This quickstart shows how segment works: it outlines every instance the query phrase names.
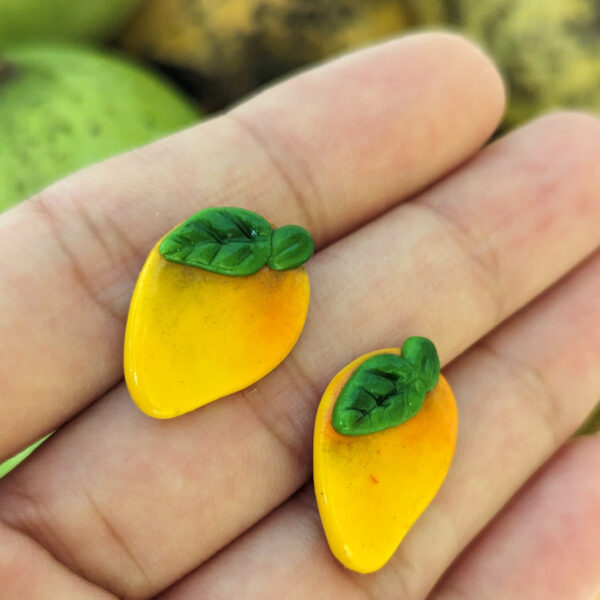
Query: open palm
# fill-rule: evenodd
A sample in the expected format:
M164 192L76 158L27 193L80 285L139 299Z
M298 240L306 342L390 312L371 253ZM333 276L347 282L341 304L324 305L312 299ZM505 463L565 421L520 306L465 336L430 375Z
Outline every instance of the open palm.
M141 599L432 600L590 600L600 585L600 438L566 442L600 394L600 121L584 114L557 114L542 118L482 148L498 124L504 102L501 80L488 59L469 43L447 33L414 35L353 54L281 83L222 116L144 148L81 171L0 217L1 457L7 457L50 430L61 428L33 457L0 482L0 597L10 600ZM163 233L200 208L219 205L248 207L278 224L299 223L313 234L319 251L309 264L312 298L306 327L295 349L279 368L253 387L169 422L149 419L134 406L121 379L124 325L134 282L148 250ZM452 467L440 492L382 571L363 577L343 569L330 554L317 516L311 484L311 437L316 406L327 381L345 364L364 352L400 344L409 335L423 335L435 341L459 406L458 444Z

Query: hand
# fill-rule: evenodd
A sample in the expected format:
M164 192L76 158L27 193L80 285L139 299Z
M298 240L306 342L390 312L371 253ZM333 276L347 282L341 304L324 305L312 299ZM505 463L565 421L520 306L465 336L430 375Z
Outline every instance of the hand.
M491 63L469 43L448 34L423 34L395 41L333 61L274 87L220 117L142 149L84 170L0 217L0 332L3 342L0 456L6 457L54 428L61 428L36 454L0 483L0 579L3 599L271 599L489 600L500 599L588 600L599 591L600 438L566 441L594 405L600 391L600 167L600 122L582 113L546 116L481 148L497 126L503 107L503 86ZM151 246L169 228L201 208L219 204L249 207L277 223L299 223L311 231L320 250L308 265L313 294L306 328L294 351L278 369L250 389L168 422L146 418L130 400L121 379L124 324L135 278ZM378 573L361 577L345 570L331 557L319 522L310 481L312 426L316 407L326 383L344 364L368 350L399 345L410 334L434 339L459 406L458 444L451 470L439 494L402 543L390 563Z

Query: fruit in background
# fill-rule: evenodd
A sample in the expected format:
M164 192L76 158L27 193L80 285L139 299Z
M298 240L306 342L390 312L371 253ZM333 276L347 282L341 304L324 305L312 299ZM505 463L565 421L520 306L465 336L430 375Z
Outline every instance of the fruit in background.
M193 90L206 107L221 108L264 83L303 65L356 46L389 36L412 25L441 18L440 1L423 3L417 0L251 0L146 0L124 33L121 42L126 50L157 62L182 83Z
M448 17L465 33L479 42L497 62L506 79L510 95L505 120L506 126L513 126L544 111L562 106L600 110L600 15L598 2L593 0L576 0L549 2L545 0L485 0L451 0L447 5Z
M595 407L586 420L577 432L577 435L581 435L590 434L600 431L600 402L598 402Z
M198 111L171 85L140 66L113 56L80 47L34 44L9 48L0 58L0 188L0 211L32 195L54 181L91 163L149 142L192 123L199 118Z
M27 448L4 462L0 466L0 479L6 475L27 458L52 434L49 434L36 442Z
M0 0L0 45L4 46L8 43L29 40L96 40L110 38L118 33L139 4L141 0L88 0L84 2L77 0Z
M409 0L230 0L145 0L124 32L121 43L127 50L155 61L186 86L210 108L220 108L267 82L298 67L416 26L431 24L450 26L479 42L496 61L505 76L511 94L504 125L511 127L544 111L562 106L600 110L600 16L597 0L527 0L450 0L446 2Z

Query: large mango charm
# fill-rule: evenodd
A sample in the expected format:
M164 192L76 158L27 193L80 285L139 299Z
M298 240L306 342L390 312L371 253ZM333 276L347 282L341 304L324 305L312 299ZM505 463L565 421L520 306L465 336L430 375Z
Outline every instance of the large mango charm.
M170 418L193 410L214 400L245 388L260 379L277 366L293 348L303 328L309 304L309 279L303 264L312 255L314 247L310 235L301 227L290 225L275 229L261 216L244 209L223 207L202 210L167 234L151 251L141 271L133 294L126 328L124 352L125 379L132 398L142 411L156 418Z
M419 337L406 339L401 351L395 348L365 354L348 365L335 376L326 389L317 412L314 435L314 484L319 511L330 548L339 561L354 571L368 573L381 568L390 558L407 532L436 494L448 471L455 446L457 431L457 409L451 389L441 373L438 356L432 341Z

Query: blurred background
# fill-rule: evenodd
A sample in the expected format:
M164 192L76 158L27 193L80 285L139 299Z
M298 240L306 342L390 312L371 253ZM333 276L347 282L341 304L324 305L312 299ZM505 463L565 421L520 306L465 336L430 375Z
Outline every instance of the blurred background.
M510 99L499 134L543 112L563 106L600 112L600 0L117 0L0 0L0 213L44 188L54 181L89 164L149 142L197 122L239 100L269 82L334 55L419 28L450 28L475 40L496 60L505 78ZM600 429L600 404L583 430ZM24 454L0 466L0 477L23 458Z

